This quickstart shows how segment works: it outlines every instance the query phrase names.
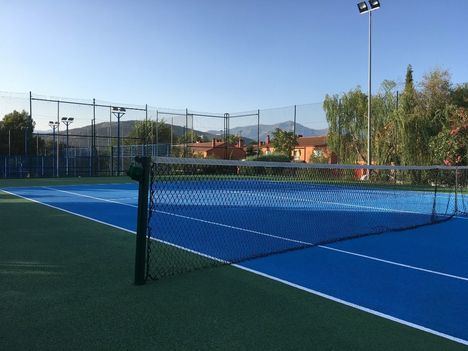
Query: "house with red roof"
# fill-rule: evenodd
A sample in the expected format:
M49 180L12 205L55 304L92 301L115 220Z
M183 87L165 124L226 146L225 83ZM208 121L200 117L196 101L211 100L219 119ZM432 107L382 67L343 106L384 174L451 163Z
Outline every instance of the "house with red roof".
M327 140L327 135L322 136L313 136L305 137L299 136L297 145L292 152L292 158L295 162L316 163L337 163L336 155L328 149ZM266 140L267 141L261 143L260 147L263 154L270 154L275 152L274 148L271 143L269 135Z
M195 157L206 158L221 159L236 160L240 160L245 159L246 155L242 140L241 140L236 144L230 143L226 143L216 139L214 139L210 142L200 142L187 144L187 150L192 153Z

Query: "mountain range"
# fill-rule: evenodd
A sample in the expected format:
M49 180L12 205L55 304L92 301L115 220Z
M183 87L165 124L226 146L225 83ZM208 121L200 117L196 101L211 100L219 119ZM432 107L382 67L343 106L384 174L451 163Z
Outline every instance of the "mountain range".
M282 130L293 131L294 125L294 121L287 121L279 123L270 125L260 124L259 132L260 140L265 141L268 135L272 135L273 131L277 128ZM236 127L230 129L230 134L235 135L241 135L244 139L248 139L257 140L257 125L252 125L248 126ZM296 134L304 136L317 136L326 135L329 129L315 129L309 128L303 125L296 122ZM207 131L211 134L216 134L216 131Z

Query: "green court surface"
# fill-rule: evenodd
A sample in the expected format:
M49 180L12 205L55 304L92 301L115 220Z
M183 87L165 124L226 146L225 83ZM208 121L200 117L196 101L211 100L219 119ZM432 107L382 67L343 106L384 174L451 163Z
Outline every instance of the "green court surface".
M325 299L230 266L207 269L139 286L132 285L135 237L129 233L0 192L0 350L308 350L461 350L467 347L438 337ZM128 178L60 179L54 184L72 184L83 182L129 182ZM50 180L0 181L0 187L24 185L51 185Z

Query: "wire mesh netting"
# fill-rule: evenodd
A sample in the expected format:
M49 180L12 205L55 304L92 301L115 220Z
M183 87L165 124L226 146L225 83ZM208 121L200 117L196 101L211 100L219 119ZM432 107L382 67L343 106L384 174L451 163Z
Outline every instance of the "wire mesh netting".
M240 262L258 257L364 236L413 228L449 220L454 216L468 216L468 167L407 167L371 166L370 177L365 166L313 165L299 164L163 158L157 158L152 167L152 177L149 201L149 227L147 235L147 278L155 279L206 267Z
M326 135L327 125L322 103L238 112L201 112L188 109L172 109L145 105L125 104L94 99L76 99L27 93L0 92L0 116L22 111L32 118L32 125L0 125L0 155L1 159L0 178L17 177L87 176L110 175L121 175L139 150L144 150L143 155L160 156L241 159L258 156L264 151L262 147L277 128L305 136ZM114 111L115 107L122 108L124 112L119 114ZM63 118L72 119L67 126ZM141 144L147 144L147 148L141 148Z

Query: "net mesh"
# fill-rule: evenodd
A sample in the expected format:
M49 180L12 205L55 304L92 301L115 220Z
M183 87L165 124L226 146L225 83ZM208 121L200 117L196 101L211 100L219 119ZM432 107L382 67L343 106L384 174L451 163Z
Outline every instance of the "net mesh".
M153 165L149 201L149 212L146 278L154 279L221 264L230 264L268 255L370 235L413 228L449 220L455 216L468 216L467 167L395 167L373 166L368 177L366 166L314 165L285 163L247 162L168 158L157 158Z

